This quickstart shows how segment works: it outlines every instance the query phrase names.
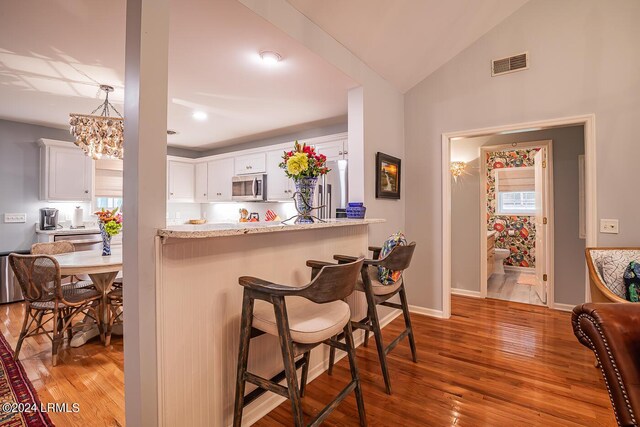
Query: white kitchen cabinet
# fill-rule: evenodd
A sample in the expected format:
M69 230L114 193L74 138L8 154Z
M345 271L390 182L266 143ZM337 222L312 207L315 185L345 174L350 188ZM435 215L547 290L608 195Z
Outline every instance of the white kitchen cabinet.
M291 200L294 190L294 186L292 180L286 176L285 171L278 166L282 162L283 150L273 151L267 152L266 170L267 174L267 200L272 201L276 201Z
M168 201L193 202L194 200L195 182L195 165L192 163L173 160L168 160L168 181L169 185L168 192Z
M195 163L195 202L200 203L204 203L208 201L208 162Z
M232 180L234 173L234 158L226 158L224 159L212 160L207 163L208 183L208 201L232 201Z
M348 158L348 143L346 139L342 139L340 140L327 142L314 145L317 153L324 154L327 158L328 161L339 160Z
M235 158L235 174L238 175L248 174L263 173L266 171L266 158L265 153L256 153L247 155L239 156Z
M50 201L92 201L92 186L93 160L85 154L83 150L68 142L39 139L40 149L40 199Z

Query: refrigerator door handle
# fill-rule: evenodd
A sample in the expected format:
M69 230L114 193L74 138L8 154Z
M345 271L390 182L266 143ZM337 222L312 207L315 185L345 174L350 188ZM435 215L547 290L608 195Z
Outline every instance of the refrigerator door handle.
M333 213L331 201L332 203L332 186L331 184L327 184L327 196L326 198L328 202L326 208L325 208L327 212L326 214L326 218L328 219L332 217L332 211Z

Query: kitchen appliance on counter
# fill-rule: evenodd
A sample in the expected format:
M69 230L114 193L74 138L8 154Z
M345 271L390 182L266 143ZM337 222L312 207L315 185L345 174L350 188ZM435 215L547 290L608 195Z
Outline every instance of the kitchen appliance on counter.
M54 230L58 228L59 211L54 208L42 208L39 210L40 216L40 230Z
M322 177L318 186L317 199L317 206L323 206L318 212L319 219L342 218L346 217L346 212L348 196L348 160L342 159L340 160L327 161L326 166L331 170Z
M267 175L265 174L251 174L249 175L244 175L234 176L232 179L232 200L237 201L266 201L267 195L266 187Z
M0 304L9 303L23 300L22 292L18 282L9 263L8 256L10 253L25 254L29 254L31 251L16 251L10 252L0 253Z

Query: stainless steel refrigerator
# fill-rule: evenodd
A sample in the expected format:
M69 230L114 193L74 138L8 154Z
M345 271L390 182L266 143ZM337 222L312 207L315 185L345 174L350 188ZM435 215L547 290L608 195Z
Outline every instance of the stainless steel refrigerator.
M318 218L325 219L340 217L342 215L336 215L336 210L344 212L348 203L348 162L346 159L327 161L327 167L332 170L322 177L319 183L317 191L317 206L323 206L318 212Z

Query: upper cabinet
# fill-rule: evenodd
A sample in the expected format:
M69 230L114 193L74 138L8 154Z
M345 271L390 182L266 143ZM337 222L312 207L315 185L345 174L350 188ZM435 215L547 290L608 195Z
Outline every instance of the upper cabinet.
M258 153L252 154L239 156L235 158L235 175L263 173L266 171L266 162L265 153Z
M327 157L327 161L339 160L348 158L348 143L346 138L339 140L316 144L313 146L316 148L316 152L323 154Z
M209 161L207 164L208 174L208 201L232 201L232 178L234 174L234 158L225 158L223 159Z
M50 201L92 201L92 185L93 161L79 148L68 142L40 139L38 142L40 146L40 199Z
M168 160L168 201L193 202L194 200L195 184L195 166L193 163L174 160Z
M195 163L195 202L200 203L204 203L208 201L208 167L207 162Z
M274 150L267 153L266 173L268 177L267 182L267 200L276 201L291 200L294 191L293 188L292 180L287 177L284 170L278 166L282 162L283 150Z

